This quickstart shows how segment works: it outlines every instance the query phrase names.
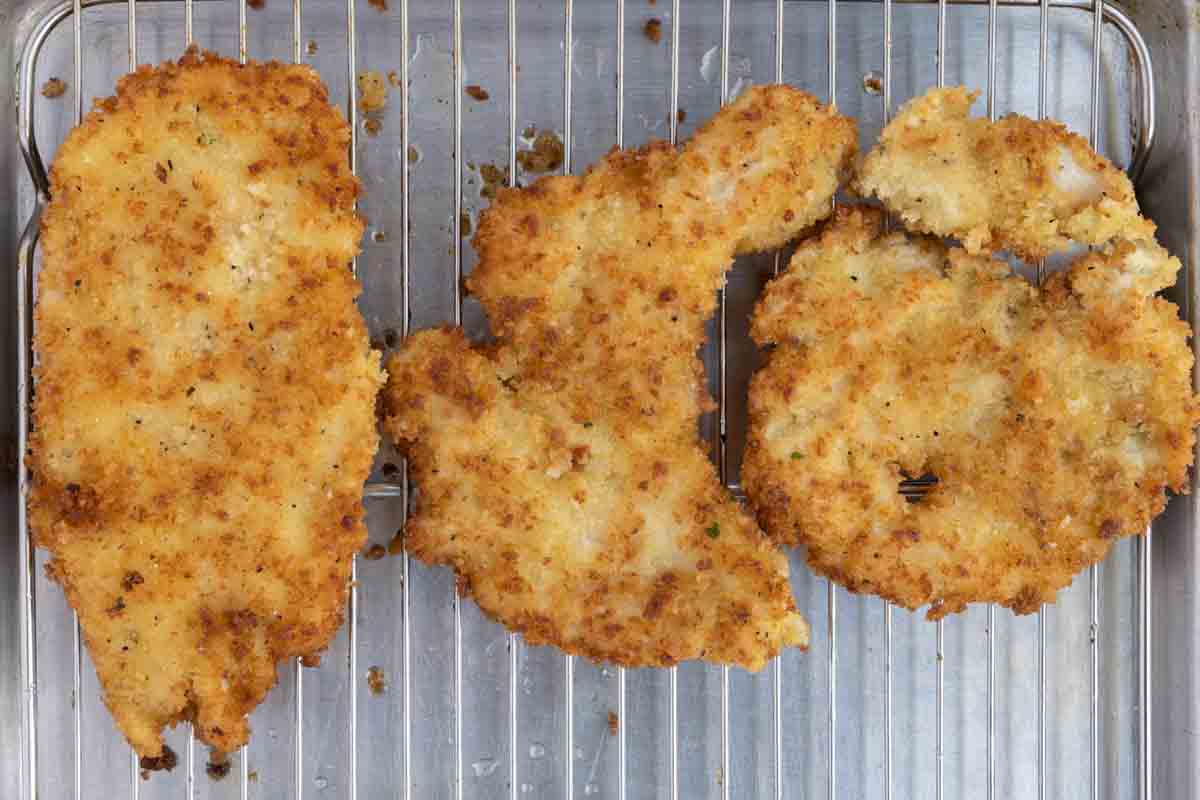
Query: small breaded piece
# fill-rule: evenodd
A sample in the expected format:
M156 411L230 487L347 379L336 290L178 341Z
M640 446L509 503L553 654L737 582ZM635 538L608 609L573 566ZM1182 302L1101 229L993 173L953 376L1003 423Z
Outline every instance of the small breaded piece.
M863 196L876 196L911 229L958 239L970 254L1008 250L1031 262L1070 247L1072 243L1097 246L1118 237L1137 241L1153 236L1154 224L1140 216L1132 184L1125 173L1091 149L1084 139L1053 120L1036 121L1014 114L995 121L970 117L970 107L979 93L959 87L935 89L906 103L883 131L878 142L860 166L852 188Z
M42 258L35 315L35 401L28 464L32 474L30 521L35 542L53 555L46 569L75 608L109 708L120 730L143 758L160 756L163 726L191 719L198 737L223 753L233 751L248 739L247 716L276 682L276 663L298 655L317 656L341 624L353 556L366 537L360 493L376 448L375 398L383 377L354 301L361 288L348 269L364 227L352 207L359 187L348 166L349 129L314 70L305 66L237 63L191 49L179 62L141 68L119 81L116 96L101 100L60 149L51 172L52 198L42 220Z
M390 361L385 429L407 453L418 488L416 511L407 523L405 545L418 559L455 567L462 587L490 615L534 644L552 643L569 653L629 666L664 666L695 658L759 669L784 646L807 646L809 628L794 607L786 560L724 488L697 437L697 417L711 406L697 349L734 254L778 246L830 212L830 201L855 152L855 125L800 91L773 85L751 89L707 123L680 152L661 142L635 151L614 151L581 177L546 177L524 190L504 190L482 217L475 243L481 262L467 284L488 312L498 343L487 349L473 348L457 330L426 331L411 337Z
M934 238L884 232L881 211L843 208L820 237L799 247L786 274L769 284L753 319L752 335L760 345L775 345L750 390L750 431L742 478L751 504L768 535L782 544L804 544L812 568L854 591L874 593L911 610L928 603L931 620L962 610L971 602L994 602L1027 614L1053 598L1081 569L1102 559L1118 537L1140 534L1166 503L1166 490L1187 491L1200 404L1192 389L1190 331L1173 304L1150 294L1172 280L1180 264L1153 241L1119 242L1080 259L1038 291L1001 261L948 248ZM928 475L938 482L916 503L898 493L901 481Z

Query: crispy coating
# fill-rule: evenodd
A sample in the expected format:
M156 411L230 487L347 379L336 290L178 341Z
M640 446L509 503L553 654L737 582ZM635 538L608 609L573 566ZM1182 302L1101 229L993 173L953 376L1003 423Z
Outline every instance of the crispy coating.
M489 349L473 348L457 330L430 330L411 337L389 363L386 430L406 450L419 488L417 510L407 525L406 547L422 561L451 565L483 610L533 643L552 643L568 652L629 666L668 665L693 657L759 669L785 645L806 646L809 628L794 607L785 560L722 486L696 435L697 416L711 405L697 351L725 273L735 254L778 246L823 216L855 150L855 125L798 90L777 86L752 89L714 117L681 152L661 142L636 151L614 151L582 177L546 177L525 190L504 190L483 216L475 242L481 260L468 285L484 304L499 342Z
M855 178L854 189L864 196L875 195L913 230L958 238L970 253L1010 250L1030 262L1068 248L1072 242L1097 246L1118 237L1141 240L1153 235L1154 225L1140 216L1133 187L1125 173L1090 148L1085 140L1053 120L1036 121L1013 114L996 121L970 117L970 108L978 93L958 88L935 89L906 103L884 130L875 148L866 156Z
M42 222L43 257L36 309L36 398L31 446L31 524L36 543L53 553L47 569L76 609L108 706L121 730L142 757L160 754L162 726L190 718L200 738L225 753L247 741L247 716L275 682L277 661L323 649L341 622L353 554L366 538L360 494L376 445L374 404L383 377L353 300L361 289L348 270L364 226L352 208L358 188L347 164L348 129L312 68L235 62L190 50L178 63L143 68L119 81L116 96L102 100L61 147L52 172L52 197Z
M1116 243L1080 259L1039 291L999 261L946 247L932 238L883 233L880 212L845 208L821 236L798 249L786 274L769 285L753 319L752 335L760 345L776 345L750 387L750 433L742 477L751 503L767 534L782 544L806 544L812 568L858 592L875 593L912 610L928 603L930 619L962 610L969 602L994 602L1027 614L1047 602L1083 568L1102 559L1118 536L1140 534L1165 504L1165 490L1186 491L1200 406L1192 390L1190 332L1174 305L1150 293L1172 282L1180 263L1152 240ZM897 491L902 480L929 474L939 481L919 502L909 503Z

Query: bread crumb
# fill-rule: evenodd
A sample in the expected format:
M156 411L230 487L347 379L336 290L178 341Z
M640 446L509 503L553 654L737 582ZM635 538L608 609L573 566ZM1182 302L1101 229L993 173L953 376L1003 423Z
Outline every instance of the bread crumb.
M646 21L643 29L643 33L647 39L656 44L661 42L662 36L662 22L657 18L651 18Z
M610 734L615 736L617 734L619 726L619 720L617 714L610 710L607 715L607 723Z
M377 666L371 666L367 673L367 681L370 692L378 697L386 692L386 680L384 670Z
M215 781L219 781L225 778L229 773L231 769L231 763L227 760L223 758L218 758L220 759L208 762L206 766L206 772L211 779Z
M364 555L365 559L370 561L379 560L385 557L388 552L384 546L377 544L372 544L367 550Z
M563 143L553 131L542 131L535 136L531 149L520 151L517 155L517 161L521 168L527 172L538 173L552 172L560 168L563 163L565 151Z
M315 55L318 51L318 43L314 40L309 40L306 47L306 51L308 55Z
M364 122L364 128L367 134L371 136L375 136L382 130L382 121L373 117L368 117Z
M682 123L686 120L687 114L686 110L682 109L677 110L676 118L678 123Z
M247 0L247 5L251 8L255 10L262 10L265 6L265 0Z
M388 5L387 0L368 0L368 4L372 7L376 9L381 12L386 12L388 9Z
M465 87L465 92L471 97L477 101L481 102L486 101L490 98L490 94L479 85L469 85Z
M484 183L480 192L481 197L491 199L495 197L498 189L508 185L509 179L509 173L507 168L502 169L492 164L483 164L478 168Z
M459 229L460 237L464 238L470 235L472 231L472 222L470 214L468 212L464 211L460 213L460 224Z
M44 83L41 89L41 94L48 99L53 99L63 96L66 90L66 82L56 77L52 77Z
M400 84L400 79L398 73L394 70L390 70L387 74L387 79L390 85L397 88Z
M369 113L383 108L386 104L386 97L387 85L381 73L373 70L368 70L359 73L357 77L357 85L360 96L359 106L362 111Z

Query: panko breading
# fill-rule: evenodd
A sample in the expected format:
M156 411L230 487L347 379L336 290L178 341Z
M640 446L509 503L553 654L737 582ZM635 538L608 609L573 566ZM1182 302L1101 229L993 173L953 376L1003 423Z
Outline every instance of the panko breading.
M1190 332L1174 305L1150 293L1172 282L1180 264L1153 241L1120 242L1080 259L1039 291L999 261L944 247L937 239L883 233L881 212L843 209L819 239L800 246L786 274L769 285L753 319L755 341L776 346L751 386L749 439L742 480L763 529L779 543L806 545L812 568L855 591L875 593L910 609L930 603L930 619L961 610L970 602L995 602L1027 614L1053 598L1082 568L1103 559L1117 537L1140 533L1165 504L1165 490L1186 491L1200 406L1192 390ZM909 503L897 492L900 481L928 474L939 481L919 502Z
M199 737L220 751L231 752L248 739L246 716L274 685L278 660L320 652L341 622L353 555L366 537L360 495L376 446L375 397L383 377L353 300L361 289L348 270L364 226L352 207L358 188L347 162L348 127L309 67L237 63L190 51L179 63L143 68L119 81L116 97L102 100L61 147L52 172L52 200L45 212L35 325L36 393L31 450L30 520L36 543L53 553L48 569L76 610L109 707L121 731L144 758L161 754L163 725L192 719Z
M1060 123L1050 120L1036 121L1014 114L995 121L970 117L970 108L978 93L960 87L933 90L905 104L881 134L879 142L862 163L853 186L858 193L877 196L913 230L957 238L970 253L1009 250L1032 262L1073 244L1101 245L1115 238L1144 239L1153 235L1154 225L1140 216L1133 186L1125 174Z
M824 216L856 149L855 125L796 89L777 86L752 89L719 113L679 153L664 143L609 155L581 177L551 177L523 190L504 190L483 216L475 243L481 259L468 288L482 300L499 341L489 349L476 349L456 330L425 331L410 338L389 363L386 429L407 452L419 489L416 512L407 525L406 546L418 559L452 566L483 610L535 644L553 643L567 652L625 665L669 665L693 657L759 669L785 645L806 646L809 628L793 605L787 562L722 486L697 437L697 416L711 406L697 352L718 289L735 254L778 246Z

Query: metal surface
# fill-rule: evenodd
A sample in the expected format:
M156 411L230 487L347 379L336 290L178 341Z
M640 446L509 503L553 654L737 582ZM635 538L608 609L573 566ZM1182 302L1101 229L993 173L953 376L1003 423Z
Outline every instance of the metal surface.
M279 685L252 717L253 737L220 781L206 774L207 753L184 727L167 735L181 758L177 770L144 780L104 709L70 609L40 571L46 557L29 550L22 504L11 502L13 535L0 574L11 608L0 608L0 725L0 785L19 787L18 798L565 797L1021 797L1190 798L1200 795L1194 727L1200 723L1200 677L1196 673L1199 564L1191 498L1176 498L1151 539L1121 543L1106 564L1081 578L1036 618L980 606L937 625L813 577L794 553L794 589L814 631L809 653L788 652L759 675L691 663L668 671L612 669L524 645L457 598L451 574L399 556L357 563L347 623L318 668L282 665ZM1124 12L1100 0L973 4L756 0L553 2L391 1L386 11L357 0L268 1L262 10L223 0L0 4L16 87L18 132L29 169L21 171L11 141L0 164L16 199L0 221L0 238L16 260L16 282L2 298L16 324L5 366L14 405L6 429L25 440L36 225L46 192L45 165L84 106L108 93L129 64L176 57L188 41L243 58L305 61L318 68L353 126L352 164L365 184L360 206L370 228L355 266L366 288L359 304L379 340L445 321L484 331L483 312L460 289L476 258L463 232L484 206L481 164L507 168L509 183L527 183L516 154L531 144L526 129L553 130L564 139L565 170L578 172L614 144L634 147L654 137L681 140L749 83L784 80L835 101L859 121L864 149L901 102L942 81L985 90L980 112L1061 118L1133 174L1167 245L1195 265L1197 120L1186 86L1197 83L1190 6L1139 4L1138 19L1150 47ZM726 483L737 487L745 421L744 392L755 361L745 318L762 285L787 262L776 253L739 260L723 293L705 356L720 410L701 424ZM405 520L409 487L403 462L385 445L366 493L372 541L386 545ZM366 135L352 93L357 71L396 72L378 135ZM1193 323L1195 282L1187 271L1173 295ZM65 98L45 99L36 90L51 75L73 83ZM388 690L376 696L365 685L368 668L383 669ZM664 36L655 42L643 32L649 18L659 18ZM474 83L491 95L482 102L463 94ZM1150 72L1151 45L1161 80Z

